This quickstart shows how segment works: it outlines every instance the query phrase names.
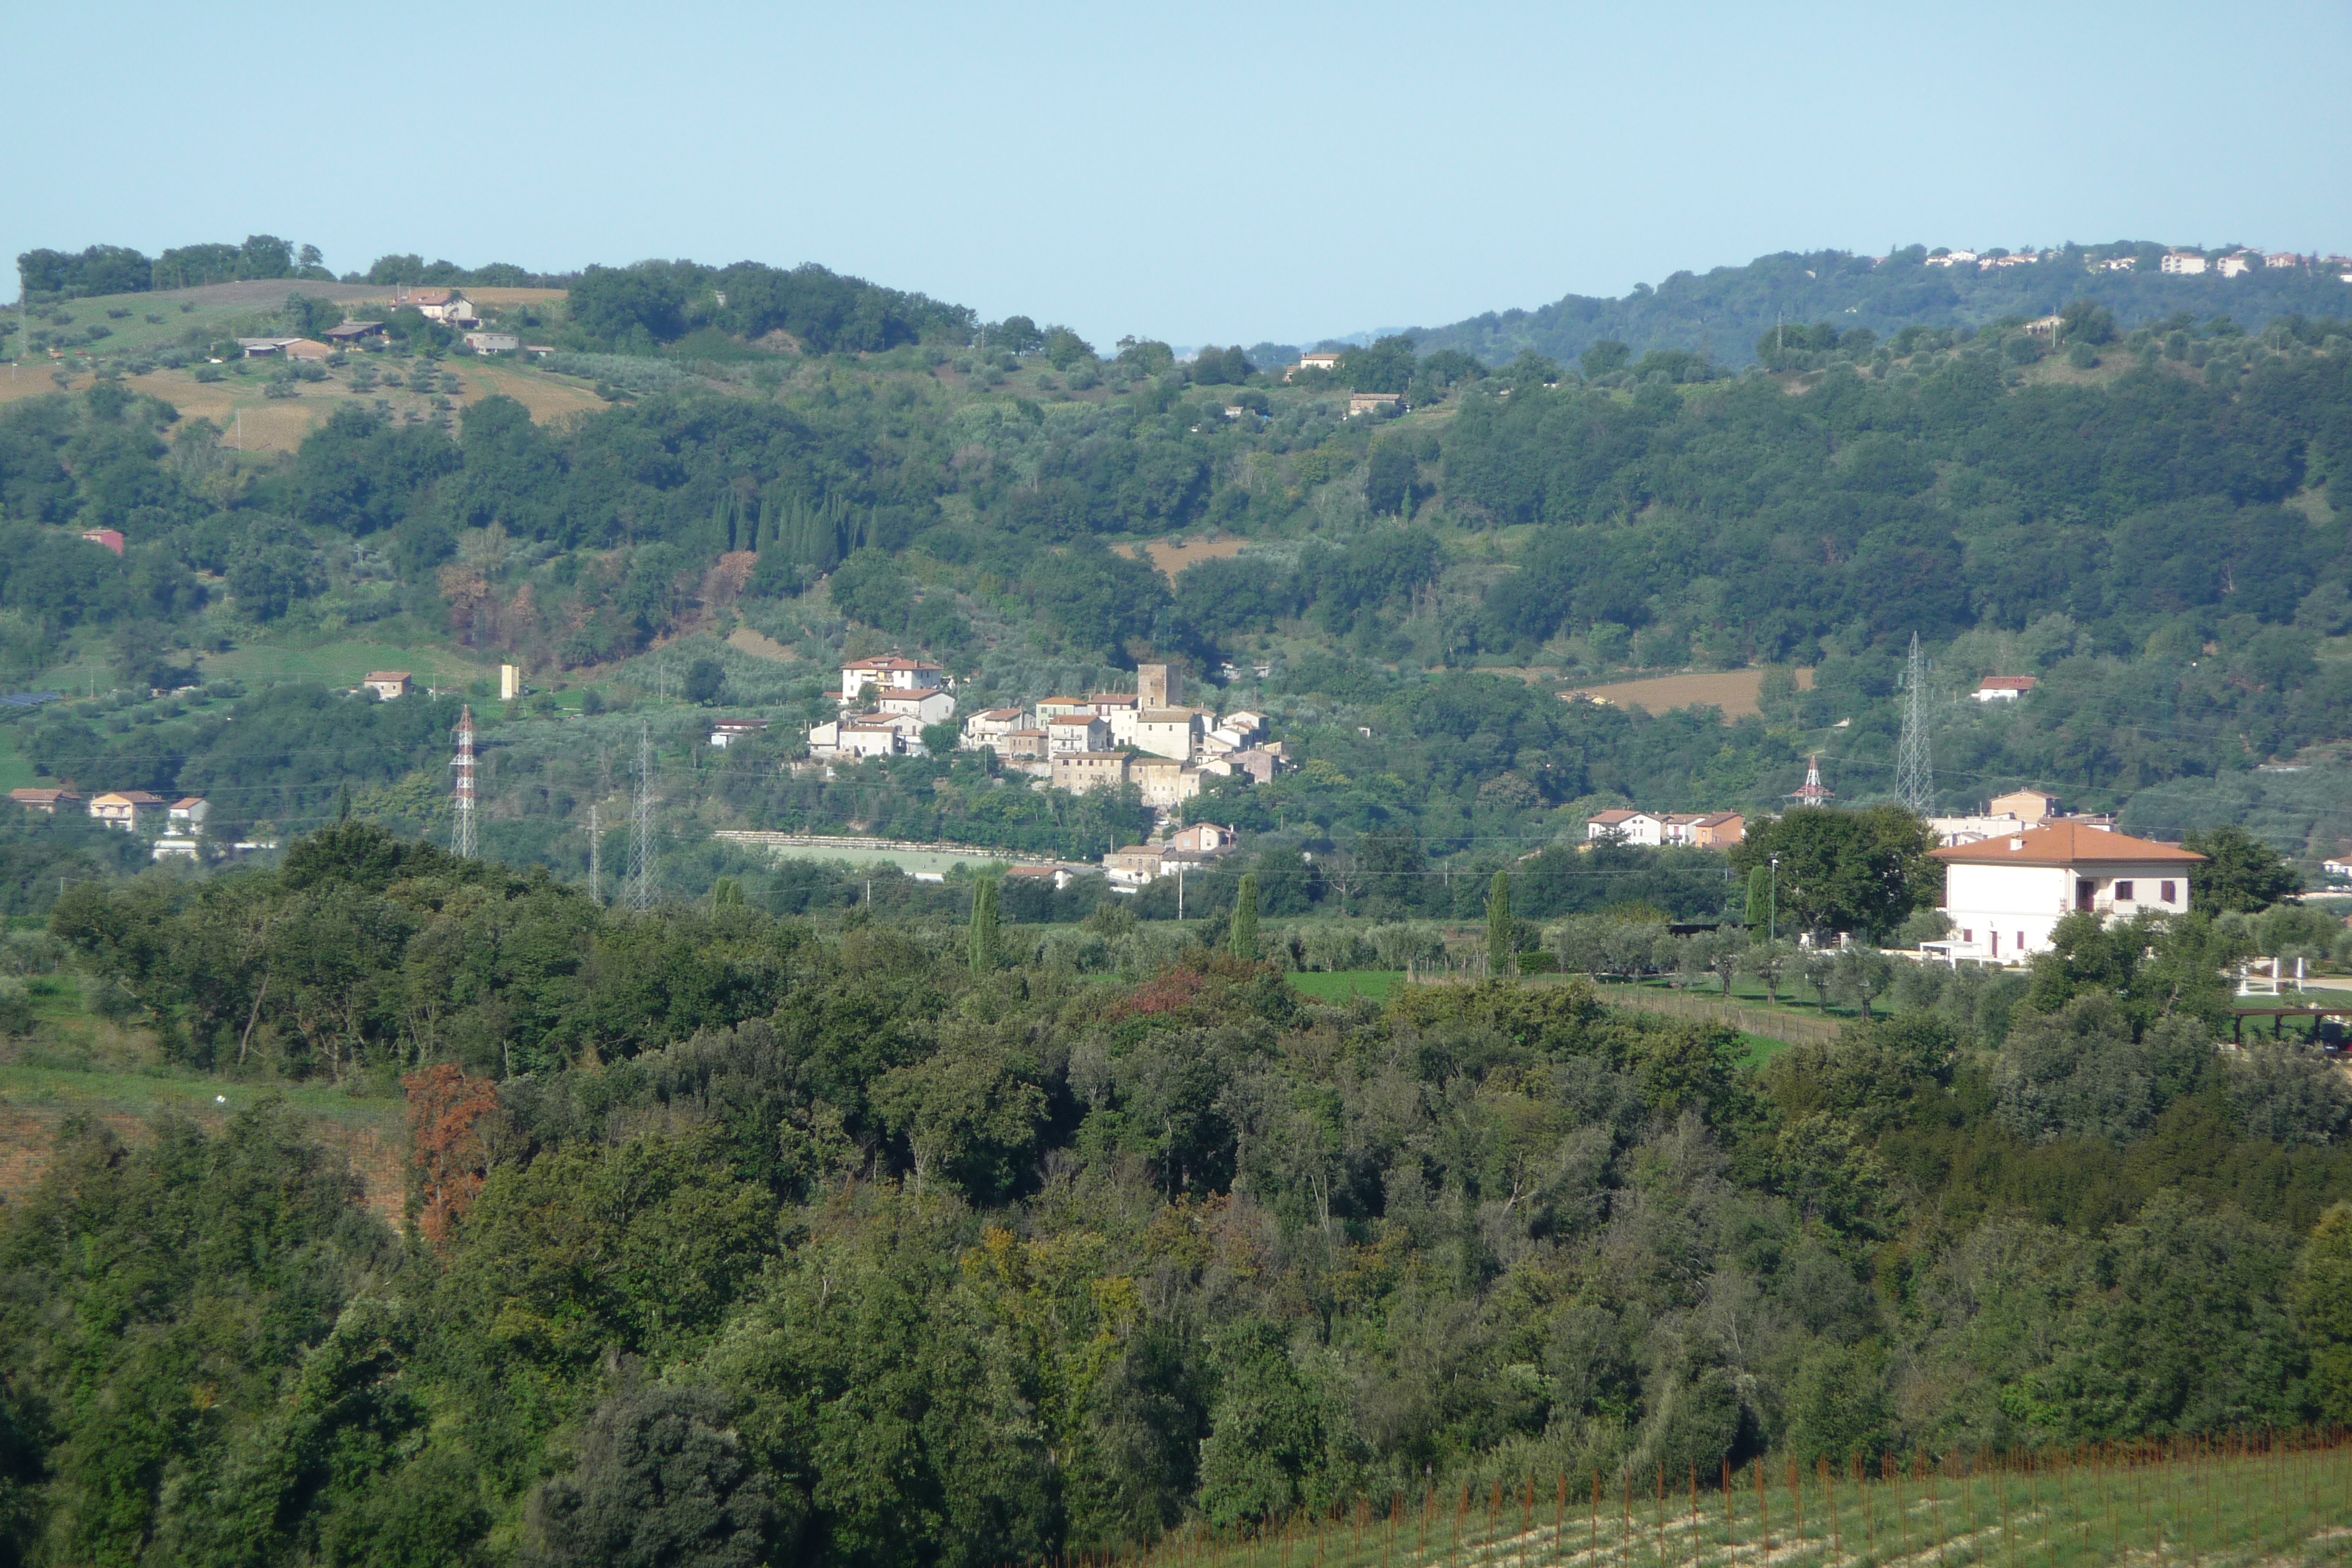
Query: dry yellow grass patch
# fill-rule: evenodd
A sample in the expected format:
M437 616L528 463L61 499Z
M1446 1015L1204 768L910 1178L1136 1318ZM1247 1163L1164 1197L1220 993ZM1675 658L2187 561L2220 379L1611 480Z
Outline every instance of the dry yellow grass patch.
M1613 705L1655 713L1695 705L1719 707L1727 721L1757 714L1763 670L1754 668L1729 671L1680 674L1582 688L1562 695L1570 701L1594 697ZM1802 667L1794 671L1799 690L1811 690L1813 683L1813 669Z
M550 424L572 415L600 409L606 405L591 389L526 374L493 361L478 360L452 364L467 385L460 401L472 402L491 395L506 395L523 405L536 423Z
M728 644L738 650L760 658L779 662L792 662L801 658L798 651L747 626L735 629L727 639Z
M1191 565L1202 561L1235 557L1244 550L1245 542L1237 539L1181 542L1152 541L1141 547L1128 543L1113 546L1115 552L1134 560L1146 554L1158 570L1171 580Z

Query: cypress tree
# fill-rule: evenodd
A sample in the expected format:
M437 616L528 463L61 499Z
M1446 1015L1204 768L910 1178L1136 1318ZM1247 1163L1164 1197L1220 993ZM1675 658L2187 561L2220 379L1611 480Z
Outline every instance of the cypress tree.
M1499 978L1510 973L1515 948L1515 935L1510 906L1509 873L1499 869L1495 875L1487 904L1487 944L1491 976Z
M1752 931L1762 933L1769 932L1772 921L1773 892L1769 868L1762 864L1752 868L1748 879L1746 922Z
M1229 929L1229 950L1234 958L1248 963L1255 963L1257 957L1258 886L1255 873L1247 873L1241 879Z
M993 878L985 878L976 885L970 932L969 953L971 971L976 975L984 974L994 967L998 930L997 880Z

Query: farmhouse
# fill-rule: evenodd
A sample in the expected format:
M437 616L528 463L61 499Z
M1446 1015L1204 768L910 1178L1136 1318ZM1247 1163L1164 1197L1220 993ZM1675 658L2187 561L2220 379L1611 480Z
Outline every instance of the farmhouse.
M1995 676L1985 678L1971 695L1979 703L2015 701L2038 686L2038 678L2031 676Z
M395 290L394 308L415 308L429 321L455 326L472 326L479 322L472 305L461 289L439 288L408 288L404 286Z
M1664 843L1699 847L1727 847L1744 841L1744 817L1738 813L1716 813L1712 814L1675 814L1664 818Z
M1336 371L1341 361L1341 353L1330 351L1317 351L1303 354L1295 365L1285 372L1284 380L1288 384L1299 372L1313 371Z
M26 810L54 816L60 806L69 807L82 804L82 797L69 789L52 787L25 787L11 790L11 800Z
M520 339L515 334L477 330L466 331L463 340L467 349L478 354L517 353L520 347Z
M2021 962L2050 948L2051 933L2060 920L2072 913L2092 913L2112 921L2141 913L2179 914L2189 909L2191 870L2206 858L2175 846L2137 838L2084 823L2058 819L1975 843L1946 846L1928 852L1947 868L1943 910L1955 927L1948 941L1923 945L1951 958Z
M1614 842L1644 847L1659 847L1664 843L1665 822L1664 818L1645 812L1618 808L1596 813L1587 823L1587 842Z
M365 339L381 336L383 332L383 323L376 321L364 321L347 320L338 325L325 330L321 335L330 344L343 345L356 345Z
M408 694L412 689L412 675L405 671L374 671L365 675L360 689L374 692L382 700L393 700Z
M1384 409L1394 409L1402 406L1403 399L1401 394L1372 392L1356 392L1349 395L1349 417L1377 413Z

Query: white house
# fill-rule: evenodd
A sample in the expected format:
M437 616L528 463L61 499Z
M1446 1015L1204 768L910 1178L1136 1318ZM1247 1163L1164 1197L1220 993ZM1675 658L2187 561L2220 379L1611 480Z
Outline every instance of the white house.
M2189 909L2191 870L2206 858L2185 849L2069 820L2056 820L1979 842L1941 847L1928 853L1947 868L1943 910L1955 927L1947 941L1927 945L1952 957L2018 962L2049 949L2052 932L2060 919L2076 912L2096 914L2106 920L2128 919L2138 913L2180 914Z
M2031 676L1991 676L1984 679L1971 695L1979 703L2015 701L2038 686L2038 678Z
M1139 750L1180 762L1191 760L1200 728L1201 714L1195 710L1181 707L1147 708L1137 713L1133 744Z
M1027 727L1025 710L1016 707L983 710L967 718L961 728L961 749L979 750L994 744L1003 750L1003 738Z
M876 686L884 692L924 690L944 688L947 684L943 668L937 665L890 655L846 662L840 667L841 690L838 700L844 706L858 701L866 685Z
M738 741L755 738L769 727L769 720L723 720L713 722L709 734L709 743L715 748L726 749Z
M1611 840L1643 847L1660 847L1664 843L1665 823L1664 818L1649 813L1621 808L1601 811L1588 820L1587 836L1589 843Z
M1095 693L1090 700L1095 711L1108 723L1111 744L1116 747L1134 744L1137 716L1140 710L1140 698L1135 693Z
M1102 752L1108 748L1108 726L1098 715L1088 712L1084 714L1067 714L1047 720L1045 726L1048 738L1048 754L1055 756Z
M896 718L913 718L920 726L944 722L953 717L956 705L954 698L944 690L931 689L917 691L885 691L875 704L882 714Z
M808 732L808 747L811 757L863 759L902 754L906 749L898 728L894 724L855 719L843 719L813 726Z
M2323 871L2331 880L2352 880L2352 862L2337 859L2329 859L2323 862Z
M2219 264L2220 274L2226 279L2244 275L2263 264L2263 259L2259 252L2238 252L2221 258Z
M1325 371L1336 371L1342 358L1339 353L1329 351L1317 351L1302 354L1298 362L1285 373L1284 380L1287 383L1299 372L1318 370Z
M2191 252L2169 252L2161 258L2160 270L2163 274L2186 276L2201 275L2208 269L2208 261L2203 256Z
M394 308L415 308L429 321L453 325L471 325L478 323L478 318L472 305L461 289L439 288L402 288L395 291Z
M189 796L181 799L169 805L167 816L167 832L195 834L201 831L209 815L209 802L203 797Z

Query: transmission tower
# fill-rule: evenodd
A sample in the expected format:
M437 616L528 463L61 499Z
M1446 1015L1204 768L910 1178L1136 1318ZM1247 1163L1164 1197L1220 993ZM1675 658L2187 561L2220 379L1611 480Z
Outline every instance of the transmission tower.
M601 840L600 806L598 803L592 803L589 827L589 893L593 902L601 903Z
M1902 805L1923 818L1932 816L1934 802L1931 757L1927 725L1927 700L1924 658L1916 631L1911 640L1906 675L1907 695L1896 766L1895 792Z
M653 901L652 842L653 811L652 779L655 760L648 724L642 721L636 763L636 787L630 872L625 900L634 909L648 909Z
M453 763L455 773L454 806L455 810L454 852L461 858L471 858L477 854L476 818L476 771L475 731L469 706L463 707L457 731L457 752Z
M1834 793L1826 786L1822 777L1818 752L1810 756L1808 773L1804 784L1788 797L1808 806L1820 806L1828 800L1834 798Z

